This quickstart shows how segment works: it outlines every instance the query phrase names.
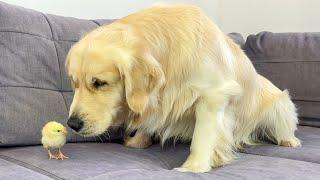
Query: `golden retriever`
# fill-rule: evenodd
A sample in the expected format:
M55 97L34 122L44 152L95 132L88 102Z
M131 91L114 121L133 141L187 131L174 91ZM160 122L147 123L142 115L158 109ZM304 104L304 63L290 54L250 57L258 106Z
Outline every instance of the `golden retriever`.
M67 56L66 67L75 91L74 97L70 110L68 125L80 134L87 136L99 135L116 124L124 122L128 130L137 130L135 136L127 138L125 144L130 147L146 148L151 144L151 136L155 135L160 138L162 142L170 138L191 141L190 155L181 167L175 169L184 172L207 172L213 167L225 165L233 159L235 149L247 144L253 144L261 138L268 139L279 145L296 147L301 144L294 134L298 120L295 106L292 102L287 91L281 91L269 81L257 73L251 62L237 44L228 37L197 7L189 5L173 5L152 7L130 15L105 26L99 27L85 36L71 48Z

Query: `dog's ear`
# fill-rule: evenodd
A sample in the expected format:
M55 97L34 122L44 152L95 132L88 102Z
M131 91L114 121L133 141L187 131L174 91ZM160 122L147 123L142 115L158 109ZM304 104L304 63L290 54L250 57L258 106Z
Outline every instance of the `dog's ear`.
M165 78L164 74L160 65L158 61L150 54L145 54L141 59L135 57L129 68L124 71L123 70L125 88L126 100L130 109L134 112L140 114L144 111L148 104L150 96L154 93L158 91L160 87L164 84Z

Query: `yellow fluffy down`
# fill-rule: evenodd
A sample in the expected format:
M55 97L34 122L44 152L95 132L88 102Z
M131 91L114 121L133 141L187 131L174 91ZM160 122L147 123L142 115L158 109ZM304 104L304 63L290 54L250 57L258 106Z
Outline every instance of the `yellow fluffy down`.
M42 132L42 137L41 141L44 147L44 148L48 149L49 148L60 148L66 143L66 139L67 131L65 127L61 124L57 122L53 121L50 121L43 127Z

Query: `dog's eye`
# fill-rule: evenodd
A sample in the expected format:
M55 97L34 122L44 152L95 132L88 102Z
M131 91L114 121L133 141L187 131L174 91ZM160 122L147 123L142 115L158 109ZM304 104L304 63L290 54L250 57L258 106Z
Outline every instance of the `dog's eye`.
M93 81L93 85L95 88L99 88L103 86L107 85L109 84L105 81L102 81L98 79L94 78L93 77L92 83Z

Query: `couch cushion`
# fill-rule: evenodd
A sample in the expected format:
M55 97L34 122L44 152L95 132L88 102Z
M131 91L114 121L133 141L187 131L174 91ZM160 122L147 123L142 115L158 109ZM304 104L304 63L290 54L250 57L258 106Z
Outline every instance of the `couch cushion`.
M302 142L302 147L296 148L286 148L279 146L269 144L265 144L256 146L252 146L246 149L245 152L250 154L267 156L278 157L297 160L312 162L320 164L320 128L316 128L305 126L299 126L296 134Z
M0 157L12 162L20 162L20 165L40 173L46 172L49 177L65 179L167 179L249 179L314 179L320 176L320 158L316 149L320 149L319 129L310 127L306 128L303 127L298 129L298 137L304 140L310 139L310 141L304 142L302 149L297 149L281 147L274 145L267 145L271 148L277 148L276 154L269 154L256 152L251 149L247 150L252 154L240 154L237 160L224 167L216 169L208 173L197 174L189 173L180 173L171 169L180 166L189 154L189 145L179 144L174 147L170 146L166 146L162 148L158 145L154 145L146 149L133 149L127 148L119 144L109 143L68 143L62 150L70 158L64 161L52 160L48 160L47 153L41 146L37 146L0 149ZM286 152L291 155L286 156L277 154L277 152ZM264 147L268 146L260 146L256 148Z
M279 33L263 32L256 35L251 35L248 37L244 47L245 51L255 66L258 72L270 80L281 89L288 89L298 109L301 118L300 124L312 125L320 127L320 78L320 33Z
M5 159L0 159L0 179L41 179L45 180L46 179L52 179L47 176L43 174L36 172L31 169L26 168L15 163L4 160ZM1 155L0 157L1 158Z
M181 173L173 170L173 168L181 165L186 158L189 152L189 145L178 145L175 147L167 147L163 149L157 144L147 149L130 149L118 144L101 144L91 143L83 144L79 143L77 144L67 144L63 150L70 158L64 161L52 160L48 160L46 152L42 147L38 146L9 149L0 152L1 156L5 157L10 161L19 161L24 162L25 167L32 166L34 171L41 173L43 171L49 173L51 177L55 176L64 179L151 179L175 179L179 178L186 179L250 179L254 178L263 179L290 179L294 178L301 179L313 179L320 176L320 165L315 163L281 158L244 154L240 154L238 159L231 164L221 168L216 169L208 173L195 174L191 173Z
M236 43L237 43L242 49L245 44L245 41L243 37L240 33L232 32L233 33L229 33L228 36Z
M25 145L36 144L40 144L40 134L42 126L49 120L57 120L66 125L66 121L68 114L68 108L71 102L73 94L65 72L64 63L66 55L72 44L79 40L84 34L100 25L112 22L112 20L98 21L97 22L44 14L31 10L15 6L0 2L0 105L0 146ZM91 141L100 140L99 137L88 138L84 139L69 132L68 140L73 142L78 141ZM119 138L121 134L117 133L111 133L111 138Z

